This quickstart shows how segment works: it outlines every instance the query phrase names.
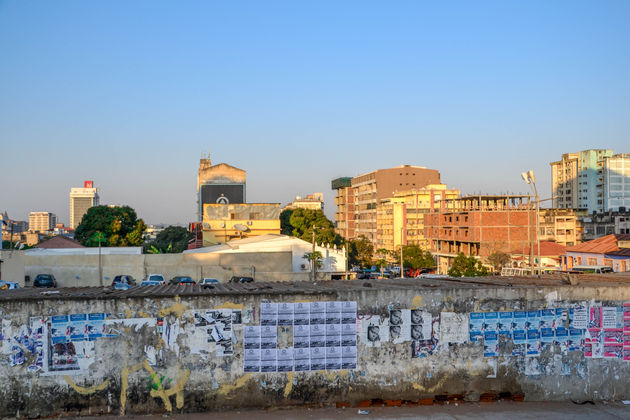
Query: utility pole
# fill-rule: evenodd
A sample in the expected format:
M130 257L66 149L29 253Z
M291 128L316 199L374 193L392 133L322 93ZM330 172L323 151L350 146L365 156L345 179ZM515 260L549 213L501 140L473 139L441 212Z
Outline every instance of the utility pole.
M312 281L316 283L316 270L315 249L315 225L313 225L312 230L312 251L311 255L312 271Z
M401 278L404 278L403 256L403 227L401 227L400 244L400 262Z

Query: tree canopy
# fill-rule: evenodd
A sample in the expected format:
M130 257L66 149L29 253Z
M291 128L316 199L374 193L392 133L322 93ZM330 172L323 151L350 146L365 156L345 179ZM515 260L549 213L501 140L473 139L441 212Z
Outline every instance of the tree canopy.
M484 276L488 274L486 269L479 260L472 256L466 257L464 253L460 252L454 260L452 267L448 270L448 275L452 277L467 277Z
M193 238L194 234L188 231L186 228L177 226L169 226L160 232L159 232L155 240L148 242L144 245L145 252L154 253L180 253L187 249L189 240Z
M488 262L494 267L495 272L500 272L503 267L510 261L510 255L504 252L497 250L490 254L487 258Z
M321 243L340 246L345 242L342 237L334 231L334 225L325 215L322 210L316 210L299 208L297 209L288 209L282 212L280 216L282 233L302 239L309 242L312 242L312 230L315 225L315 238L317 243Z
M415 244L403 245L403 263L405 267L414 269L427 268L431 268L435 267L435 263L433 255L428 251L423 251L419 245ZM400 261L400 252L397 251L395 261Z
M105 244L111 247L134 246L141 246L143 243L143 236L146 229L146 225L142 219L138 219L135 210L128 206L97 206L89 208L83 217L75 232L75 239L85 246L98 246L98 241L93 240L95 234L99 232L103 234L106 240Z
M350 265L358 265L362 267L372 267L374 256L374 248L369 239L364 236L360 236L359 238L348 241L348 259Z

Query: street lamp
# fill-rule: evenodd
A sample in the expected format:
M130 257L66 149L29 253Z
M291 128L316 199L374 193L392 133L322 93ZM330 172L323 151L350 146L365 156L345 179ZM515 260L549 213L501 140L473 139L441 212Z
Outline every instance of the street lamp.
M538 272L540 275L541 269L540 241L539 214L539 207L540 201L535 182L535 175L532 169L526 172L522 172L521 176L526 183L531 187L534 193L536 201L536 236L538 263ZM531 260L530 263L531 266Z

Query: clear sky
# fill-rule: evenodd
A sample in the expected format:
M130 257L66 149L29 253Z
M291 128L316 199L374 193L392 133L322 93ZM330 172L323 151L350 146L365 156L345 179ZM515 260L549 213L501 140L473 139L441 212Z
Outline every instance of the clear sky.
M443 182L466 193L528 192L519 172L533 168L543 198L550 195L550 163L565 153L590 148L611 148L616 152L630 152L630 1L261 1L0 1L0 131L1 161L0 209L15 219L27 220L29 211L53 211L62 222L69 223L69 191L91 178L100 189L103 204L130 204L147 223L183 224L196 219L196 176L200 154L209 150L214 163L225 162L248 171L247 196L249 202L289 202L295 195L323 191L329 217L335 212L330 180L408 163L440 170Z

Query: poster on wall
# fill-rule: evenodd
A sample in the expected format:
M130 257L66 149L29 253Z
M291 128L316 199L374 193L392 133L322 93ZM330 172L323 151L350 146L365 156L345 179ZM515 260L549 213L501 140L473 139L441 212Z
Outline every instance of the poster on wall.
M411 311L407 309L396 309L390 310L389 325L389 339L395 344L406 342L411 340Z
M481 312L473 312L469 314L469 331L470 341L474 342L477 341L483 337L482 330L484 322L484 314Z
M451 312L442 312L440 315L440 343L464 343L469 339L468 318L466 314L463 314ZM507 327L509 330L509 323Z
M507 336L511 336L512 329L513 313L512 311L503 311L499 313L499 321L497 325L497 330L500 335Z
M589 325L589 312L587 307L578 307L574 308L570 308L569 312L570 318L569 320L570 324L570 328L578 329L582 329L582 330L586 329Z

